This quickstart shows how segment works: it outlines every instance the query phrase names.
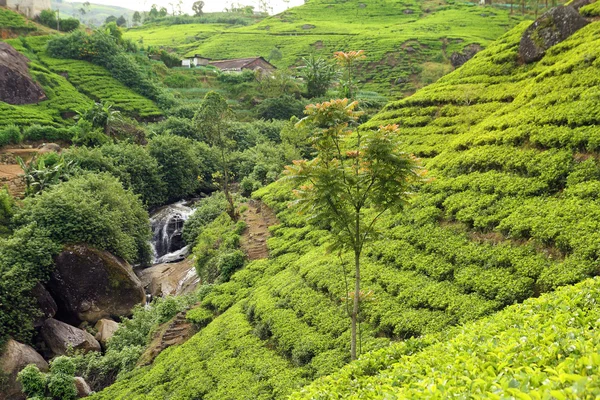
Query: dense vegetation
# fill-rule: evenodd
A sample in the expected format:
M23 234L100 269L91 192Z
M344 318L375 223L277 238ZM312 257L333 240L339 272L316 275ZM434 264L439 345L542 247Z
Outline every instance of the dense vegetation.
M563 43L556 46L537 64L520 66L517 60L518 41L527 24L517 27L462 68L407 99L391 104L363 127L372 129L384 124L398 124L405 150L420 156L435 180L417 193L403 216L389 214L381 221L385 233L367 249L362 272L364 300L360 320L362 353L386 346L391 341L431 334L421 341L410 340L398 347L412 353L444 335L449 326L471 322L509 305L597 274L598 226L597 184L599 167L595 158L598 100L592 93L597 82L598 23L591 24ZM311 228L286 205L292 199L290 187L283 181L254 193L278 211L281 224L272 228L271 259L252 262L227 282L216 286L188 316L207 326L188 343L164 351L152 366L138 369L95 397L99 399L183 397L221 398L226 397L281 398L314 379L336 371L349 360L349 327L346 307L347 289L344 268L351 256L327 252L331 239L327 230ZM585 350L558 366L555 360L546 365L557 366L558 381L543 379L554 371L531 369L534 379L510 392L552 389L579 390L577 384L598 365ZM559 304L572 297L573 306L587 310L593 302L590 291L596 285L595 281L534 303L552 310L558 322L564 317ZM489 324L497 324L488 331L502 336L504 321L519 322L536 312L551 332L553 325L545 313L527 305L511 320L506 313L464 331L473 335ZM392 349L388 355L374 352L363 374L369 376L395 362ZM514 360L515 375L526 356L544 357L547 341L535 331L530 340L540 347L524 349L523 359ZM597 319L591 310L571 327L586 332ZM456 349L443 356L462 355L464 343L472 343L471 336L457 336ZM432 356L447 351L442 342L421 357L436 365ZM479 381L481 390L490 390L495 374L491 372ZM578 340L566 325L559 335L569 341ZM399 374L419 364L419 359L412 364L398 364ZM464 393L465 386L449 386L436 388ZM472 374L488 366L473 359ZM580 338L593 346L596 337L591 333ZM384 375L381 382L391 384L396 377ZM504 336L509 344L515 333L510 329ZM593 369L584 373L577 365L589 365ZM498 383L500 389L511 384L509 379ZM364 377L366 391L374 382ZM453 379L451 369L441 379Z

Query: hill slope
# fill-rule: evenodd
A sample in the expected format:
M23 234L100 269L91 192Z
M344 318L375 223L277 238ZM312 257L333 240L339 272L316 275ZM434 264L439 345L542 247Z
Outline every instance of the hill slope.
M471 44L487 45L514 26L520 19L501 9L464 5L450 5L445 2L413 1L399 2L395 0L364 1L354 0L339 2L328 0L312 0L306 4L265 19L256 24L242 27L210 27L205 24L160 27L146 26L129 30L124 36L135 41L171 48L182 54L201 54L210 58L219 59L261 56L268 57L273 48L279 48L283 57L273 63L279 67L288 67L299 64L300 58L314 52L330 57L334 51L366 50L368 59L360 74L366 90L373 90L387 96L410 92L435 80L451 69L449 58L452 52L459 51Z
M45 45L52 36L36 36L17 39L5 40L12 46L31 60L29 65L31 75L43 88L48 99L37 104L27 105L11 105L0 101L0 126L9 124L24 125L35 124L57 126L72 124L71 117L78 111L83 111L91 106L94 101L112 102L115 107L127 115L140 118L154 118L162 114L154 102L134 92L112 77L106 69L84 61L51 58L46 54Z
M389 341L442 332L451 326L472 321L533 296L599 274L600 163L596 160L600 142L599 83L600 22L594 22L551 50L536 64L519 66L517 48L526 23L518 26L460 69L409 98L393 103L365 126L374 127L386 123L399 123L407 150L421 156L436 180L418 193L404 215L389 215L382 221L384 236L367 250L362 273L364 292L373 294L363 305L361 320L362 353L388 345ZM329 232L305 226L302 218L286 207L291 194L285 182L279 182L255 194L277 210L281 225L272 228L271 259L253 262L229 282L215 287L187 317L206 327L189 342L161 353L152 366L138 369L93 399L160 399L281 398L314 379L334 372L349 359L349 323L343 300L348 292L343 279L349 256L328 253ZM387 365L376 364L373 373Z

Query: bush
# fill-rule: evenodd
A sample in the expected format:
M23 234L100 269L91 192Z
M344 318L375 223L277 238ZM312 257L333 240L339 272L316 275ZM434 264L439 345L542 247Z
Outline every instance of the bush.
M66 19L61 19L60 22L60 31L65 32L70 32L80 27L80 22L78 19L72 18L68 18Z
M197 239L205 227L226 211L228 207L228 203L223 192L216 192L211 196L200 201L195 207L194 213L185 222L183 232L183 238L187 245L194 245Z
M302 117L304 112L304 103L291 96L284 95L276 98L268 98L263 101L257 106L256 111L258 117L268 120L288 120L292 117Z
M22 136L20 130L17 126L13 125L9 125L3 128L0 128L0 146L11 144L19 144L22 140Z
M29 342L33 331L33 321L39 314L37 303L31 293L38 282L47 280L54 266L53 257L60 252L60 246L51 240L47 232L39 228L36 224L19 228L12 236L6 239L0 239L0 348L9 335L17 341Z
M25 140L34 141L46 140L49 141L71 141L73 137L75 130L74 128L58 128L51 126L43 126L35 124L25 128L24 127L23 136Z
M13 198L8 191L8 187L0 188L0 239L11 232L10 225L11 219L14 214L15 203Z
M166 119L158 124L154 128L156 133L161 134L166 133L170 134L184 137L192 139L199 139L199 134L196 128L190 119L183 117L177 117L171 116Z
M26 366L22 371L18 373L17 379L21 384L23 393L27 395L28 398L32 398L38 396L43 398L45 395L47 383L46 377L39 369L36 365L32 364Z
M20 224L36 223L39 227L47 231L52 239L61 244L84 242L103 250L107 250L131 263L147 263L150 259L150 250L148 242L151 236L147 213L139 200L131 191L125 190L117 179L107 173L95 174L88 173L54 186L35 197L25 199L23 207L14 218Z
M173 201L181 199L193 194L199 189L201 172L200 165L193 141L179 136L165 134L154 137L148 145L149 154L156 159L162 171L166 185L168 200Z

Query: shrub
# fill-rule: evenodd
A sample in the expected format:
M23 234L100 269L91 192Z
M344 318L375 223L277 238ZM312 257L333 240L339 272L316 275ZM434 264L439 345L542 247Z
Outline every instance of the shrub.
M125 190L117 179L106 173L96 174L89 173L54 186L35 197L25 199L23 208L14 216L19 224L35 223L41 228L47 230L51 238L61 244L85 242L100 249L107 250L131 263L147 263L150 258L150 250L149 246L150 230L147 213L139 200L131 191Z
M11 219L14 214L15 203L13 198L8 191L8 187L0 188L0 239L11 232L10 225Z
M0 146L11 144L19 144L22 140L22 136L20 130L17 126L13 125L9 125L3 128L0 128Z
M80 27L80 22L78 19L72 18L68 18L66 19L61 19L60 22L60 31L65 32L70 32Z
M53 141L71 141L75 132L74 128L58 128L51 126L43 126L35 124L25 128L24 127L23 136L25 140L36 141L44 140Z
M196 204L194 212L185 222L183 230L183 238L187 244L194 245L199 236L204 228L218 217L224 212L226 212L228 204L223 193L221 192L216 192L211 196L201 200Z
M21 384L23 393L25 393L29 399L38 396L43 398L45 395L47 383L46 377L39 369L36 365L32 364L26 366L22 371L18 373L17 379Z
M302 117L304 112L304 104L302 101L298 100L292 96L285 95L277 98L268 98L263 101L257 106L256 111L258 117L268 120L288 120L292 117Z
M179 136L165 134L154 137L148 145L149 154L156 159L162 170L167 189L167 195L169 201L179 200L195 193L200 186L199 178L201 175L200 163L196 156L193 141Z

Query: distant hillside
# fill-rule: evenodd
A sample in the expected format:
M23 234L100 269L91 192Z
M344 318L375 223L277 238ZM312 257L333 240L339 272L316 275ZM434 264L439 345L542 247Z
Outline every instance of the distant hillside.
M272 62L279 67L298 65L301 57L313 52L330 57L334 51L363 50L367 51L368 59L361 72L365 90L374 90L391 97L410 92L437 79L452 69L449 59L450 55L472 44L486 46L515 25L521 18L517 16L510 16L508 10L447 2L379 0L375 1L353 0L345 1L313 0L302 6L292 8L278 15L267 18L256 24L242 27L210 26L203 24L162 26L158 27L150 26L131 29L125 33L125 37L146 44L159 45L172 49L182 55L198 53L214 59L247 57L260 55L267 58L274 47L280 48L283 58Z
M472 322L514 304L600 274L600 96L600 22L594 22L551 49L539 62L522 66L517 59L520 39L529 23L520 24L459 69L409 98L390 104L364 127L368 128L391 123L399 124L406 151L421 156L434 181L418 191L404 214L384 216L381 236L366 250L361 273L365 297L361 313L361 349L363 354L400 340L429 335L424 341L412 340L372 356L364 363L335 375L349 359L349 322L343 302L348 292L343 265L349 263L352 256L331 254L329 232L310 227L287 204L293 197L285 180L254 193L277 211L281 224L271 228L270 258L251 263L226 283L214 286L187 318L205 327L185 344L167 349L149 366L140 368L91 398L104 400L127 399L164 399L283 398L319 377L334 374L310 387L307 398L342 398L358 384L358 398L367 398L403 381L424 375L426 394L441 387L456 371L434 363L439 355L458 363L459 377L469 373L468 387L489 388L498 371L523 375L522 381L502 380L507 398L531 398L516 393L543 385L569 393L597 377L597 312L598 284L595 280L514 309L472 326L446 348L443 341L409 364L395 364L400 356L414 353L444 337L449 327ZM558 344L552 345L530 324L529 317L539 322L543 335L555 335ZM548 391L546 398L579 398ZM478 352L494 361L479 363ZM502 336L499 342L487 338L495 332ZM540 369L537 359L556 370ZM556 359L569 356L563 365ZM432 383L426 376L440 376ZM526 380L527 388L515 385Z
M91 1L89 7L84 7L84 2L71 2L55 0L51 0L52 8L54 10L59 10L62 17L73 17L78 19L83 23L89 26L99 26L105 23L106 18L112 15L116 17L124 16L130 24L135 10L117 6L95 4ZM82 13L82 8L86 12Z
M34 124L60 126L72 124L72 117L79 111L83 111L91 106L94 101L110 102L126 115L142 118L153 118L159 116L161 112L155 103L134 92L112 77L106 69L84 61L57 59L48 57L45 51L45 45L52 36L37 36L18 39L4 40L32 61L29 65L31 75L43 88L48 99L37 104L27 105L11 105L0 101L0 126L12 124L24 126Z

